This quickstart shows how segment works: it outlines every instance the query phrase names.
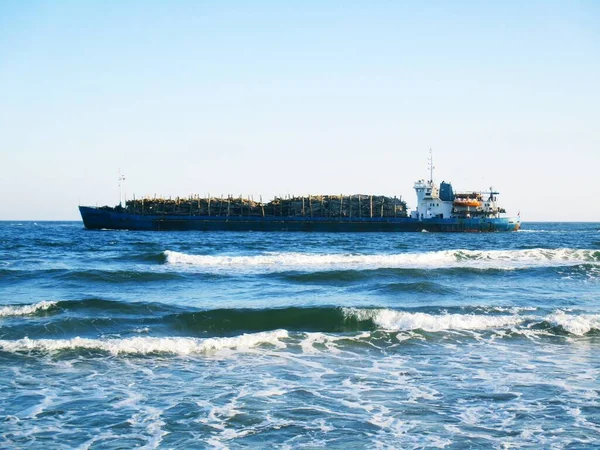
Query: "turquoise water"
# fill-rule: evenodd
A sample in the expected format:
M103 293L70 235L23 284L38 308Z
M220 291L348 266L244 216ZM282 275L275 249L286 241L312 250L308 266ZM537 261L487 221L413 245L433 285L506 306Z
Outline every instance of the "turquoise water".
M520 233L442 234L431 233L365 234L85 231L79 222L0 222L0 377L0 447L33 448L246 448L592 448L600 441L600 224L526 223Z

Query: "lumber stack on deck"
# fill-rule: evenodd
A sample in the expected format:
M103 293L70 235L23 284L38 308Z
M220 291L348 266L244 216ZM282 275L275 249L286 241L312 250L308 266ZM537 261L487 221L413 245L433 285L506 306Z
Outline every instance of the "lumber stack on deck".
M249 197L203 197L197 196L169 198L148 198L128 200L124 208L117 207L116 210L123 210L129 213L144 215L208 216L223 217L231 216L278 217L364 218L378 217L383 218L398 218L407 216L407 205L401 198L377 195L355 194L357 195L320 195L277 197L266 203L255 201Z

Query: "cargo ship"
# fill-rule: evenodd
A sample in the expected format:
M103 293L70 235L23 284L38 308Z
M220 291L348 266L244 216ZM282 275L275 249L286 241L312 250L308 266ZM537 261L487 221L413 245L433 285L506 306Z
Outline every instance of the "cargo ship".
M409 212L406 202L400 197L394 197L358 194L354 195L320 195L277 197L270 202L255 201L249 197L201 197L197 195L184 198L146 198L129 200L114 207L78 207L86 229L169 231L199 230L204 231L289 231L322 232L480 232L515 231L520 228L520 217L505 217L505 210L497 205L497 193L492 189L485 191L454 192L451 183L441 182L438 186L433 180L433 165L430 159L430 180L418 180L414 185L417 198L417 207Z

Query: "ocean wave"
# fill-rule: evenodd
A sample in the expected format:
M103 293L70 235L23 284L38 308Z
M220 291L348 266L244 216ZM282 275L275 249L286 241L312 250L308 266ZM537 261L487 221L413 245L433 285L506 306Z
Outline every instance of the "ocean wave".
M132 256L128 254L123 255L119 255L114 259L119 259L127 261L131 260L136 261L151 263L155 263L162 264L166 262L166 256L164 252L143 252Z
M465 314L439 314L435 315L421 312L409 312L384 309L367 309L345 308L344 313L346 317L361 321L371 320L377 328L389 331L408 331L421 330L429 332L435 332L451 330L483 330L493 328L504 328L521 324L526 321L527 317L515 314L511 315L487 315Z
M521 268L565 266L590 263L595 264L600 263L600 251L584 249L551 249L535 248L536 249L478 251L461 249L427 252L370 255L366 254L314 254L291 252L278 252L244 256L216 255L195 255L166 250L164 253L167 264L183 267L192 267L207 270L220 270L229 269L261 272L299 270L336 270L392 268L424 269L467 268L512 270Z
M414 330L435 331L496 328L510 326L524 322L528 318L518 314L520 310L512 310L513 314L503 314L510 310L483 310L479 308L459 313L449 313L445 308L431 307L426 311L404 311L380 308L304 307L296 307L257 309L219 309L200 311L170 310L170 308L143 304L126 304L92 299L87 301L59 302L57 307L68 312L77 312L79 318L70 314L52 319L52 323L20 325L10 328L5 328L5 332L16 337L24 334L42 337L47 333L86 333L89 329L95 333L109 333L120 328L129 328L133 325L146 326L181 335L209 335L213 336L261 332L283 329L296 332L317 332L340 333L383 330L388 331L403 331ZM107 316L99 317L97 311L102 311Z
M97 312L100 311L105 314L116 315L138 315L142 316L149 315L155 315L163 313L179 313L187 310L187 308L179 306L152 302L125 302L92 297L78 300L68 300L42 301L38 303L25 305L10 305L0 308L0 317L5 316L18 316L32 314L37 312L51 310L54 312L65 312L69 313L76 312L80 315L88 313L91 319L97 318Z
M436 332L470 330L539 329L559 334L583 335L600 330L600 316L562 309L549 313L534 307L489 306L449 307L434 306L398 309L371 307L340 307L336 306L272 308L258 309L245 308L198 310L176 306L142 302L130 303L91 298L83 300L55 301L46 301L31 305L12 305L0 309L0 316L21 316L51 310L54 314L50 321L20 323L13 326L8 323L4 325L5 338L18 338L24 336L44 337L55 333L61 337L71 334L84 335L91 333L111 334L120 330L130 330L137 327L143 327L169 335L188 336L230 336L234 334L272 332L276 330L288 330L294 332L346 333L379 331L392 332L419 331Z
M3 351L20 353L33 351L44 352L55 352L73 350L84 350L105 352L114 355L142 355L163 353L178 355L187 355L212 353L226 349L247 350L262 344L269 344L279 347L283 346L280 340L288 337L288 332L284 330L275 330L275 331L250 334L244 334L239 336L201 339L185 337L137 337L121 339L93 339L76 337L71 339L31 339L27 338L16 340L0 340L0 347Z
M344 308L344 316L360 322L371 320L377 329L388 331L413 331L420 330L428 332L455 331L471 331L491 329L496 330L512 328L518 331L520 327L526 329L554 328L559 332L566 332L573 335L582 336L593 332L600 331L600 315L570 314L560 310L546 316L532 315L520 315L520 311L529 311L529 308L489 308L490 311L511 312L511 314L433 314L419 312L410 312L385 309L370 309Z
M470 331L499 330L509 328L513 331L518 333L528 330L542 330L550 328L551 334L559 334L566 333L577 336L583 336L600 331L600 315L568 314L562 311L558 311L547 316L524 316L516 314L510 315L496 315L454 314L432 315L424 313L413 313L385 310L370 312L362 310L357 314L359 320L372 315L372 319L378 328L388 331L415 331L419 330L427 332L456 331Z
M34 304L24 305L15 305L5 306L0 308L0 317L21 316L34 314L39 311L47 310L57 305L57 301L43 301Z
M162 282L181 279L184 277L181 274L173 273L150 271L122 270L100 270L93 269L89 270L75 270L63 271L55 276L62 280L88 282L113 283L117 284L122 283Z
M565 231L563 230L556 230L536 229L524 229L522 228L516 231L519 233L560 233Z
M158 270L141 267L140 268L128 270L117 270L109 268L95 269L65 269L61 268L37 269L28 270L26 269L0 269L0 282L6 283L21 282L27 283L33 279L47 279L51 278L61 282L84 283L115 284L124 284L147 283L176 281L185 279L188 274L181 272ZM224 275L213 273L204 273L201 277L206 280L218 279ZM193 274L196 277L200 274Z
M96 311L100 311L106 314L114 314L119 315L123 314L132 315L153 315L168 312L177 312L186 310L186 308L179 306L153 302L128 302L91 297L78 300L63 300L56 303L57 308L70 312L76 311L81 312L89 312L94 311L93 317L96 317Z
M443 294L453 292L453 288L428 280L432 277L430 270L424 269L379 268L364 270L353 269L343 270L329 270L299 271L289 270L281 272L268 272L263 275L298 284L345 286L352 284L361 285L363 288L366 281L374 281L379 285L378 289L384 292L412 292L419 293L426 292ZM449 269L437 269L448 271L452 275L460 275L468 273L473 273L494 275L494 272L505 272L493 269L483 270L472 268L451 268ZM406 281L397 281L404 278ZM424 281L415 281L420 279Z
M520 307L518 306L476 306L472 307L462 307L466 309L471 309L476 312L481 312L479 311L488 312L492 312L497 313L504 312L508 312L512 314L518 314L524 312L537 311L538 309L537 307L529 306Z
M163 322L175 329L182 332L198 332L227 333L243 331L252 332L277 329L285 329L295 331L343 332L363 330L372 330L376 328L371 319L360 320L345 315L342 308L336 307L288 307L286 308L260 309L222 309L182 313L169 315L163 318Z
M399 282L389 283L379 288L378 291L382 292L397 293L401 293L405 292L410 293L417 293L421 294L425 293L436 294L446 294L454 292L452 288L433 282L424 281L420 282Z
M561 310L559 310L547 317L546 321L550 326L559 327L565 331L573 335L582 336L591 332L600 330L600 315L574 315L568 314Z

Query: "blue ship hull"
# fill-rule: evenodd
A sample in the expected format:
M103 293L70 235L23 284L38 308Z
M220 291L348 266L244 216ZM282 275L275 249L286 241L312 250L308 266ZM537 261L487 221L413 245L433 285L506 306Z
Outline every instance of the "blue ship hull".
M188 230L211 231L289 231L312 232L418 232L422 231L437 232L484 232L515 231L520 228L520 220L513 218L434 218L430 219L398 218L347 218L250 216L246 217L160 215L142 215L90 207L79 206L85 228L91 229L135 230L154 231L184 231Z

